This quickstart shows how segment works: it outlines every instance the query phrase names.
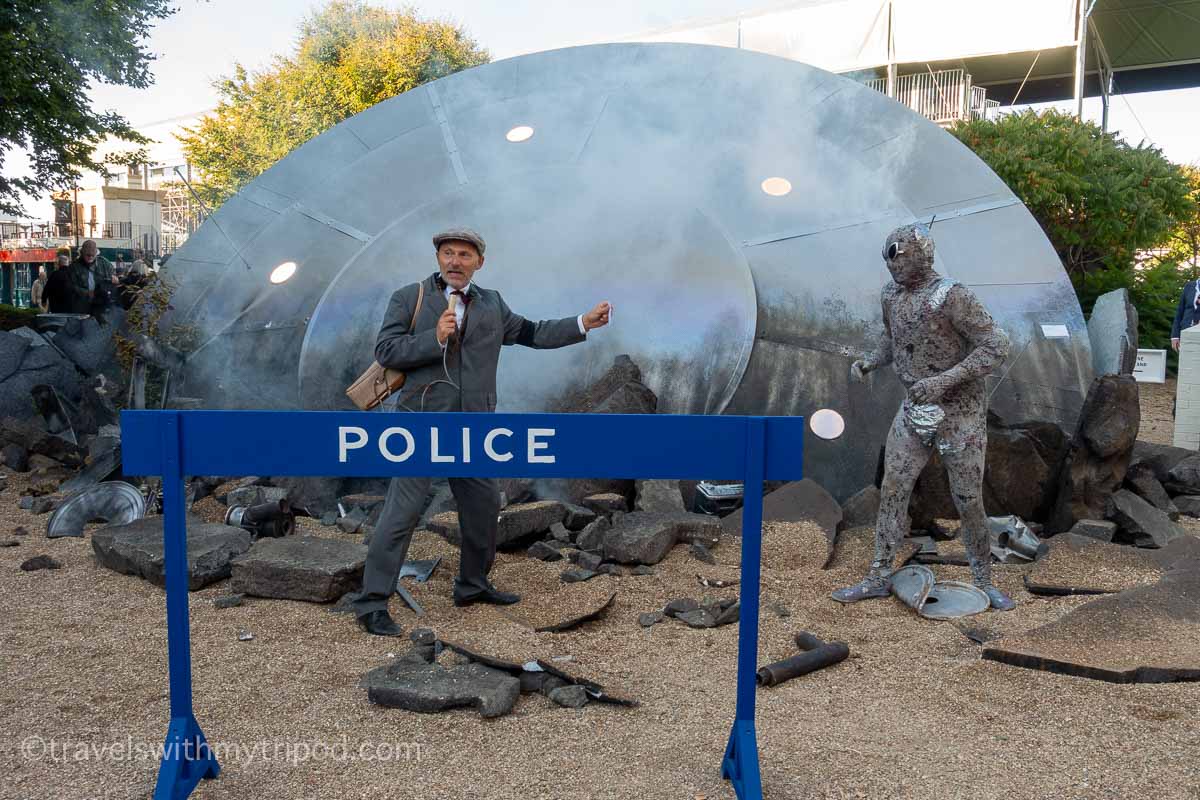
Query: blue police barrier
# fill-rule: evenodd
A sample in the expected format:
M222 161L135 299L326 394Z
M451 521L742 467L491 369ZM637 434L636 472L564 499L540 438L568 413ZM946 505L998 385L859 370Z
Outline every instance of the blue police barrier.
M184 475L251 475L494 477L565 478L742 478L746 486L743 515L738 662L735 717L721 768L742 800L762 797L754 719L758 640L762 509L761 482L802 478L804 419L800 417L761 417L640 415L309 412L222 411L126 411L121 414L124 474L162 477L171 715L154 800L183 800L202 779L216 777L220 768L193 713L184 496Z

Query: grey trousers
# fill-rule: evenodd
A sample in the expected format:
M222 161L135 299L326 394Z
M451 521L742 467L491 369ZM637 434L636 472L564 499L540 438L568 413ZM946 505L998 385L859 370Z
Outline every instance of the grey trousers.
M412 532L420 517L431 482L430 478L392 478L381 515L371 537L365 567L362 592L352 601L356 615L361 616L374 611L387 609L389 598L393 593L412 538ZM497 523L500 506L499 493L494 480L479 478L449 478L449 486L458 506L461 546L459 570L454 589L455 597L467 598L489 588L487 577L495 560Z

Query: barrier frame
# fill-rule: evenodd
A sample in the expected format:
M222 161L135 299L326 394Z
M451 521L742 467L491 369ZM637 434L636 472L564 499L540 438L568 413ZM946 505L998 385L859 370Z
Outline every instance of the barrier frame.
M580 478L742 478L746 487L761 487L763 480L799 480L802 475L805 418L683 415L502 414L453 413L383 414L364 412L234 411L122 411L123 472L163 478L165 571L171 715L154 795L155 800L185 800L201 780L217 777L220 769L193 711L186 543L185 475L284 475ZM746 491L743 503L736 710L720 771L741 800L759 800L762 795L755 718L761 560L762 492ZM499 452L499 439L509 446L524 431L527 457L519 460L511 449ZM392 442L403 442L406 457L398 461ZM429 444L429 457L417 451L416 440ZM457 433L453 444L440 437L443 430ZM378 453L369 449L373 431Z

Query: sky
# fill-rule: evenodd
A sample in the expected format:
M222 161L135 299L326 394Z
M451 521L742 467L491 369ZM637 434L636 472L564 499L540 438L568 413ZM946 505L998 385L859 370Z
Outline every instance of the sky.
M274 56L292 51L300 21L323 3L316 0L176 0L178 12L154 27L148 47L157 56L152 68L156 79L151 88L140 90L102 85L93 87L90 95L97 108L119 110L137 129L152 127L151 137L172 127L174 118L194 116L217 105L213 82L230 73L236 61L252 69L267 67ZM421 15L458 22L496 59L581 43L618 39L699 19L726 17L788 4L769 0L456 0L412 0ZM1200 161L1200 89L1116 96L1110 114L1110 127L1134 143L1146 140L1162 148L1169 159L1187 164ZM1099 120L1099 99L1087 100L1084 116ZM14 175L20 168L18 159L10 159L3 171ZM392 0L370 0L374 4L395 8L406 4Z

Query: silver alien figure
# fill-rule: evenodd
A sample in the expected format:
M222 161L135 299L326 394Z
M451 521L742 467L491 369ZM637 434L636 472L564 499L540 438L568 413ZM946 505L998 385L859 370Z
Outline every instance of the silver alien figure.
M926 227L918 224L896 228L885 241L883 256L893 280L883 288L881 300L884 329L875 352L851 365L851 376L860 382L868 372L891 363L908 394L895 416L888 435L873 562L863 582L833 592L833 599L846 603L888 595L898 543L908 534L908 507L914 484L936 447L945 466L954 501L962 521L961 530L975 585L987 594L994 609L1010 610L1016 603L992 584L989 537L982 497L982 485L985 456L987 398L983 379L1001 364L1009 352L1009 340L970 289L934 272L934 243Z

